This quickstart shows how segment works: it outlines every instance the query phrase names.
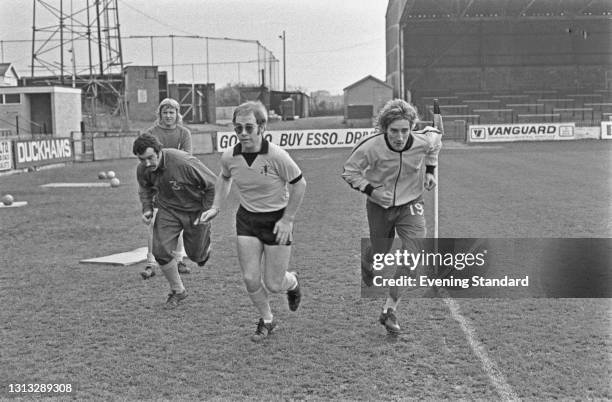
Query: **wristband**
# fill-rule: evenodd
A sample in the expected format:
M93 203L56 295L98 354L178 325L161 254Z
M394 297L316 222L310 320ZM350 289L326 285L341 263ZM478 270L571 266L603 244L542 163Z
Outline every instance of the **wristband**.
M368 196L372 196L371 195L375 188L370 184L367 184L363 191L363 193L367 194Z

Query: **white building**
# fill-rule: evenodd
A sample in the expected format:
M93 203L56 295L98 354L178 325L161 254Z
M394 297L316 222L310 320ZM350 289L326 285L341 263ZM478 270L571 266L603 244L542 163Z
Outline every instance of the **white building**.
M0 63L0 86L4 87L9 86L13 87L18 85L19 76L14 68L11 63Z

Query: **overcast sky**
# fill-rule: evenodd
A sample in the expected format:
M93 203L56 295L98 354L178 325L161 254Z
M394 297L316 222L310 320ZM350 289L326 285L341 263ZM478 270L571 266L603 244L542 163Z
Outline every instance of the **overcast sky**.
M257 41L279 60L277 72L271 80L282 88L282 40L278 37L286 30L287 86L304 88L308 91L328 90L333 94L341 94L343 88L369 74L385 80L385 24L386 0L193 0L119 0L119 19L122 36L145 35L196 35L212 37L224 37ZM257 81L257 60L263 63L264 51L256 45L230 41L209 40L209 62L212 63L206 71L206 41L199 39L175 38L174 77L176 82L206 82L206 76L219 87L231 82ZM171 39L167 38L153 39L153 55L150 39L131 39L123 41L124 62L136 65L150 65L152 61L172 77ZM32 0L0 0L0 40L32 39ZM31 44L6 42L2 44L3 61L13 61L22 77L29 75ZM42 6L37 6L37 27L58 24ZM64 8L77 10L85 5L85 0L64 0ZM78 65L87 64L87 52L74 47ZM59 7L60 0L44 0ZM41 39L50 35L39 33Z

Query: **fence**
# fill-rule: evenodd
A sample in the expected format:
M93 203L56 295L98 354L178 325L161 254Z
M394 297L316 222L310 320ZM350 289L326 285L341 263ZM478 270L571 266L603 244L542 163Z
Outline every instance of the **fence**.
M94 161L129 158L133 158L132 145L136 136L140 134L140 131L103 131L99 132L87 132L83 136L81 132L71 132L75 159L74 160L78 162ZM192 131L192 145L194 154L204 154L214 152L213 146L214 132L208 131Z

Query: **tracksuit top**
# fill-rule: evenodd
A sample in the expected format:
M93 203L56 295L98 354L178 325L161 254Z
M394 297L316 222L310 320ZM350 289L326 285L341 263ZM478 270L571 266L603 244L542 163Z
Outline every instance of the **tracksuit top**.
M147 129L146 132L157 138L161 143L163 148L172 148L182 150L190 154L193 154L192 145L191 133L186 127L179 125L172 129L164 128L158 124Z
M145 168L143 164L139 164L137 168L137 180L139 184L139 195L144 212L153 210L153 198L156 194L156 205L163 209L187 212L200 212L209 209L212 205L215 192L215 174L209 169L197 158L183 151L174 149L161 149L160 162L157 169Z
M377 188L389 191L393 194L392 205L382 205L385 208L404 205L417 200L421 199L424 189L424 180L423 167L425 163L427 172L432 173L437 165L439 151L441 147L440 135L432 132L413 131L403 150L399 151L393 150L385 134L381 133L368 137L356 146L345 163L342 177L351 187L368 195L369 200L380 205L371 196L372 191Z

